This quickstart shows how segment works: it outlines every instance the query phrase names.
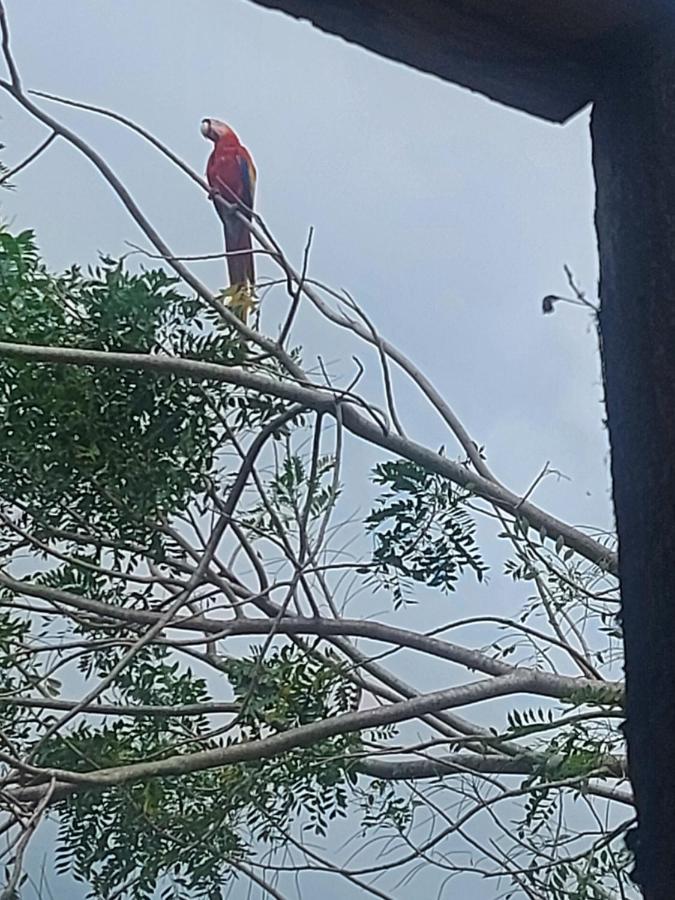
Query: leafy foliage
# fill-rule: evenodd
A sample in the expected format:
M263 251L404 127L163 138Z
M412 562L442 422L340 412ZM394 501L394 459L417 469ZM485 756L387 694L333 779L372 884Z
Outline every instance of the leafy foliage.
M374 535L373 565L366 570L377 583L391 591L396 608L405 601L412 582L447 591L454 590L457 580L465 569L471 569L480 582L488 569L482 560L475 538L475 524L464 506L468 495L441 477L410 461L400 460L378 464L374 473L374 482L387 488L366 520L366 526Z
M144 628L115 618L116 607L161 611L180 589L196 560L183 545L181 529L191 522L200 549L200 529L218 510L215 497L226 496L249 438L287 405L246 391L121 369L46 365L3 358L0 362L0 407L4 442L0 462L0 533L7 567L24 565L23 554L30 547L33 583L110 607L102 614L41 608L24 614L14 591L0 589L0 601L12 610L0 613L0 726L17 754L30 754L31 763L80 773L176 757L263 739L359 708L364 683L354 683L361 666L307 639L292 647L276 636L231 657L229 639L204 651L199 631L170 647L169 629L136 652L96 701L124 708L118 719L90 714L44 738L61 713L17 701L60 697L62 666L71 663L79 682L109 677ZM418 812L429 814L416 793L386 780L357 781L354 759L374 749L394 750L397 726L384 725L370 732L328 738L275 757L161 778L150 775L107 791L77 793L57 805L61 825L57 867L88 883L96 900L119 896L147 900L162 888L164 898L217 900L240 864L270 850L287 848L291 829L322 838L348 809L361 809L361 833L409 843ZM303 579L302 590L327 591L351 569L369 576L365 583L390 591L396 607L409 601L416 585L450 593L467 570L481 582L488 570L477 545L467 492L408 460L381 463L373 475L382 492L365 524L375 545L367 565L322 545L302 573L296 561L327 520L338 493L333 457L296 452L311 417L305 413L275 432L260 472L267 502L244 495L235 521L247 538L236 546L260 580L260 594L251 600L232 567L223 581L205 581L190 601L193 613L210 593L219 602L228 589L252 605ZM119 352L166 353L262 369L272 378L281 374L275 360L253 352L195 301L182 295L163 270L131 272L124 262L103 258L95 269L50 273L40 259L32 233L0 231L0 340ZM532 858L549 859L558 839L549 835L561 806L556 781L572 779L574 796L608 755L622 752L616 734L600 723L557 725L555 710L512 710L508 740L523 741L533 767L527 780L517 840L532 847ZM518 552L506 571L517 581L546 583L555 612L578 605L578 586L591 595L603 574L583 567L568 548L528 544L528 523L516 522ZM621 879L628 859L604 844L572 862L556 862L535 886L553 898L596 898L613 877ZM606 689L584 688L562 702L600 712L617 709L621 699L610 683ZM208 703L213 695L233 700L239 711L229 722L214 714L188 715L183 706ZM254 541L269 538L267 559ZM377 659L362 668L377 679ZM535 597L523 617L540 610ZM601 620L607 632L616 625L608 616Z
M551 867L546 883L547 896L554 900L606 900L610 895L606 886L620 886L622 892L621 896L627 896L626 891L630 889L630 881L627 873L631 860L631 854L623 848L610 846L606 843L574 862L562 862Z
M307 655L290 646L283 647L262 657L262 647L252 648L252 660L242 659L227 660L223 667L234 690L235 698L243 703L239 721L247 733L247 739L257 738L270 729L280 732L354 708L358 700L358 690L352 682L346 681L341 672L342 667L335 656L329 652L320 656Z
M0 405L4 442L0 473L2 507L34 537L71 554L66 561L33 574L33 582L103 603L153 609L156 600L154 584L115 578L111 567L132 573L145 557L161 565L169 552L182 559L182 547L153 527L188 508L208 485L228 483L222 450L236 430L257 428L284 407L252 395L140 372L27 363L5 358L0 363ZM360 744L357 735L325 741L279 759L172 778L153 779L63 801L59 867L90 883L94 897L105 898L124 887L131 898L150 897L161 879L169 879L176 896L220 897L220 886L232 875L227 861L245 855L247 831L259 841L279 841L280 829L298 817L317 834L324 834L332 817L345 815L348 788L355 779L343 759ZM175 281L160 270L132 273L120 262L106 258L86 274L76 267L55 276L41 262L31 231L15 235L0 230L0 340L121 352L172 353L236 365L246 358L239 339L175 289ZM223 664L222 670L244 707L225 743L270 734L353 707L354 686L343 678L337 662L286 650ZM37 746L37 763L85 772L221 746L225 742L208 716L149 715L98 724L89 719ZM105 702L177 708L210 699L204 679L179 666L167 648L153 643L139 650L114 681ZM23 649L30 624L3 612L0 624L0 652L7 661L2 690L14 695L39 680L53 694L60 692L59 680L42 676L40 661ZM79 671L86 677L107 677L137 636L136 628L116 626L113 642L107 622L77 617L69 622L71 633L88 637L92 647L78 657ZM306 503L311 517L321 514L331 498L320 482L333 468L329 458L318 460L315 485L309 486L301 461L289 454L270 488L280 509ZM1 708L2 723L25 753L56 719L51 712L35 714L8 703ZM102 542L80 546L65 533L99 530ZM5 588L1 598L11 605L14 596Z
M196 896L221 900L220 887L232 876L227 862L241 858L245 853L241 835L243 792L223 791L223 778L218 769L171 778L151 779L99 794L80 795L61 807L62 816L59 848L57 852L57 871L71 873L76 879L89 882L92 897L106 898L124 886L126 896L135 899L152 897L163 882L171 884L169 896L183 900ZM144 747L148 747L147 737L141 736Z
M309 524L324 514L336 499L332 482L334 467L334 459L330 456L321 456L317 459L315 469L311 472L304 458L287 446L286 451L267 487L269 503L274 515L262 504L258 504L247 516L246 523L259 531L275 531L277 521L281 522L287 530L292 533L298 530L305 513ZM304 420L299 416L298 425Z
M405 832L412 823L415 805L420 805L412 799L401 796L392 783L374 778L361 798L362 820L362 832L364 836L372 829L376 829L380 832L389 829L400 834Z
M49 365L5 359L0 364L0 415L3 427L3 452L0 464L0 495L16 503L36 511L47 524L74 528L83 520L102 529L108 536L142 536L147 533L146 521L184 508L201 477L211 470L219 437L216 414L223 401L215 390L170 377L150 378L142 372ZM50 274L39 259L33 235L27 231L15 236L0 230L0 338L5 341L124 352L183 353L191 350L232 363L241 358L241 347L228 333L207 340L198 337L199 307L176 292L173 280L160 270L131 274L119 263L107 259L85 276L77 266L58 276Z
M103 793L79 794L61 804L62 820L59 867L90 883L95 897L105 898L114 889L128 883L128 896L140 900L150 897L160 883L169 878L178 898L198 896L218 898L220 888L231 875L227 861L244 858L248 850L243 836L248 830L255 841L277 845L292 822L302 816L305 828L324 836L331 819L347 814L348 794L356 779L344 759L361 748L358 735L331 738L271 760L262 760L168 778L152 778ZM345 683L338 666L284 647L263 659L256 652L251 658L233 661L225 668L236 699L242 703L236 741L252 739L345 711L354 704L353 686ZM223 740L206 717L145 717L97 727L84 723L66 737L57 737L40 752L40 763L82 772L224 746ZM163 662L122 686L125 700L155 703L169 700L177 706L206 698L204 681Z

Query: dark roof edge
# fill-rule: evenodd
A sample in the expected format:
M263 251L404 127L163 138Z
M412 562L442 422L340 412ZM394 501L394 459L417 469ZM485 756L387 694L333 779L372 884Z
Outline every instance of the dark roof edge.
M252 0L257 4L308 21L321 30L361 46L382 56L471 89L499 102L554 122L563 122L590 102L593 95L592 69L573 57L568 57L545 46L539 47L493 22L453 11L444 0L428 0L428 8L438 7L443 27L430 27L429 17L416 19L416 3L390 4L392 11L384 10L381 3L363 0L357 3L352 0Z

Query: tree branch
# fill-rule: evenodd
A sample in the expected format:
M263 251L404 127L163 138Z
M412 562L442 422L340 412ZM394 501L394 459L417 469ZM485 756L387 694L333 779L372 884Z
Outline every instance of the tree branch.
M237 714L241 706L235 703L204 702L172 706L145 705L141 704L132 706L101 703L92 704L80 708L81 712L89 714L137 718L194 717L217 714ZM28 697L0 697L0 708L7 706L68 711L78 706L78 701Z
M13 168L7 171L0 179L0 185L6 182L25 168L43 153L57 137L57 133L53 132L18 164Z
M545 766L555 767L557 757L538 754L524 754L517 757L495 756L486 756L474 753L460 752L438 758L429 757L420 759L390 760L371 757L359 761L356 767L358 771L371 777L389 780L417 780L443 777L455 774L466 774L467 770L478 773L518 775L529 775ZM626 762L623 758L608 756L598 762L596 775L599 777L626 778Z
M146 371L158 374L172 374L197 381L213 381L243 387L265 395L278 397L335 417L335 403L341 402L342 424L349 432L449 479L511 514L524 518L533 526L555 540L561 538L566 546L574 550L601 568L617 574L617 555L588 536L503 487L494 483L461 465L409 439L387 432L357 411L352 404L339 400L341 393L337 388L334 392L289 382L280 381L236 367L228 367L212 363L176 357L130 353L111 353L100 351L0 342L0 356L52 363L103 368L121 368Z
M385 706L350 712L294 728L269 737L150 762L143 762L85 773L77 773L77 784L57 781L53 793L53 800L59 800L83 790L104 789L147 779L180 775L233 764L273 758L291 751L313 745L328 738L398 723L429 713L475 703L483 700L525 692L537 695L547 695L548 679L538 677L544 673L527 672L510 674L424 694L418 697ZM41 784L14 790L11 795L16 802L40 802L46 789ZM52 778L52 771L46 767L45 778Z
M520 679L529 674L534 693L559 698L567 697L581 689L598 689L607 699L613 694L617 702L621 701L623 686L619 683L557 674L524 667L513 666L480 652L412 631L368 620L289 617L262 619L238 618L224 621L198 616L167 619L165 613L115 606L60 590L14 579L0 572L0 584L16 593L39 598L91 612L102 617L156 627L161 621L163 628L182 628L224 638L240 635L268 634L272 631L285 634L311 634L325 637L338 635L360 637L387 642L417 650L454 662L468 669L499 677L517 674Z

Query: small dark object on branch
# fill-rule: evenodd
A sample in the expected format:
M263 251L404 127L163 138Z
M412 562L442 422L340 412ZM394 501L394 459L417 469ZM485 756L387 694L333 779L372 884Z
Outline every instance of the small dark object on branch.
M546 295L542 301L542 310L544 314L554 313L554 306L555 302L563 298L561 298L555 295Z

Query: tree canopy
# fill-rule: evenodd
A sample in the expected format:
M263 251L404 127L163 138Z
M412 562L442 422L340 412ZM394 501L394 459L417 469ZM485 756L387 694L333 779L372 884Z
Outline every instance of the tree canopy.
M146 253L79 261L63 273L49 270L34 232L0 229L0 538L3 546L0 573L0 725L5 878L3 900L24 895L32 885L25 849L44 818L58 821L55 871L85 882L93 898L222 897L235 878L250 882L270 897L294 896L296 880L315 873L344 882L354 895L394 896L424 868L437 870L437 883L468 872L488 882L490 895L564 900L635 896L624 837L634 818L623 750L616 559L613 536L574 527L536 506L531 491L519 496L496 478L481 448L416 364L387 342L353 298L310 279L307 254L297 270L259 216L249 224L259 248L279 272L259 285L259 313L274 295L283 315L245 325L228 307L228 295L211 291L172 253L104 161L81 137L38 107L21 86L3 21L10 80L0 86L36 119L91 160L145 233ZM334 330L345 329L360 341L383 381L380 399L360 393L359 378L339 377L292 342L299 305L309 304L325 317L327 347ZM503 575L522 585L523 606L517 617L489 614L458 620L447 598L472 578L496 590ZM396 386L404 375L448 429L448 447L426 446L407 435ZM143 129L116 113L80 105L150 139L203 188L200 178ZM429 634L416 621L419 604L443 604L444 624ZM487 528L503 542L502 560L488 560L482 546ZM346 849L335 845L341 819L351 833ZM344 500L356 494L365 499L358 514ZM437 680L433 690L422 686L426 670Z

